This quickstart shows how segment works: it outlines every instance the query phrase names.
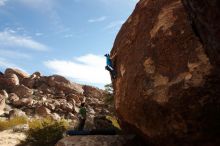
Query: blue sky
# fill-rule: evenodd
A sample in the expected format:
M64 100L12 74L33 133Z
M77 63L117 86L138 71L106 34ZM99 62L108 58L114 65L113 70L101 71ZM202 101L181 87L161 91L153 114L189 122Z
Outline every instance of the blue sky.
M92 85L100 87L110 82L110 78L108 72L104 69L105 63L105 59L103 55L111 50L115 38L121 26L132 12L138 0L0 0L0 70L3 71L8 67L19 68L31 74L36 71L40 71L45 75L60 74L70 79L75 82L79 83Z

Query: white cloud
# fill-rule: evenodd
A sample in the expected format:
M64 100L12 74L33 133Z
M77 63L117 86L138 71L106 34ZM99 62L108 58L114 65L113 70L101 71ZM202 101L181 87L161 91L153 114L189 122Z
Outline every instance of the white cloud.
M47 67L51 69L57 74L59 74L67 77L75 79L77 81L90 84L105 84L110 83L110 76L108 72L108 71L105 70L105 59L104 57L91 54L87 54L87 55L79 57L74 58L74 60L73 61L59 60L53 60L47 61L44 63Z
M23 53L22 53L15 51L8 50L2 49L0 49L0 57L10 58L23 59L29 59L32 57L30 55Z
M106 29L111 29L120 28L121 26L125 21L121 20L116 20L118 21L114 21L108 24L105 28Z
M0 32L0 45L2 46L17 47L21 47L34 50L39 51L45 51L49 49L48 47L43 44L40 43L34 40L29 37L20 36L15 34L8 31L2 31L4 32Z
M105 20L106 20L106 16L104 16L97 18L89 19L88 22L92 23L97 22L101 22Z
M0 0L0 6L4 6L5 4L8 0Z

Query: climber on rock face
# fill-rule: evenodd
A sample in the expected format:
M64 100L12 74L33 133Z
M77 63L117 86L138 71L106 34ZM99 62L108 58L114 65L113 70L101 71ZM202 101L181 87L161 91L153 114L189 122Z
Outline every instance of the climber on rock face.
M116 77L116 73L113 67L112 62L110 58L110 55L108 54L103 55L106 57L106 61L107 65L106 64L105 69L109 71L112 78L115 79Z

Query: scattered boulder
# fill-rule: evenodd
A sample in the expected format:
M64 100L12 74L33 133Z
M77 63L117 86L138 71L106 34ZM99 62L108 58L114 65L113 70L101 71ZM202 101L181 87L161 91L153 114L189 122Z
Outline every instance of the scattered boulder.
M62 103L61 105L61 109L68 112L73 112L74 108L75 109L73 105L69 103Z
M66 117L66 119L70 119L74 121L74 120L78 119L77 118L73 113L69 112Z
M54 75L49 77L48 78L48 85L52 87L55 87L57 91L64 91L66 93L71 93L75 92L78 93L82 93L83 91L82 86L78 84L74 83L72 83L64 77L58 75Z
M10 93L9 96L8 101L9 99L10 103L14 103L14 102L19 100L19 97L14 93Z
M36 107L35 111L38 116L42 117L46 117L51 116L51 111L47 108L43 106L39 106L41 107Z
M28 88L29 87L27 87L23 85L17 85L19 86L15 86L12 88L12 92L19 96L21 98L26 98L31 96L32 94L33 96L33 90Z
M13 132L27 132L29 129L29 125L27 124L20 124L22 125L17 125L12 128Z
M25 78L22 80L22 84L27 87L30 88L34 88L36 81L35 79L29 78Z
M84 85L83 88L84 92L83 93L84 96L89 97L96 98L100 99L103 98L104 92L103 90L90 86L86 85Z
M26 115L30 117L34 117L35 113L34 109L31 105L30 107L24 107L26 108L22 107L24 109L22 109L25 113Z
M0 90L0 95L4 96L7 100L9 96L8 93L4 90Z
M0 93L0 115L4 113L4 109L6 105L5 102L5 101L7 97L6 98L7 94L4 90L1 90Z
M66 97L67 101L72 101L73 102L73 100L75 101L75 103L79 104L78 103L81 103L80 96L76 95L76 94L70 94ZM72 100L72 99L74 99Z
M7 83L7 81L5 77L3 76L5 75L0 75L0 89L7 89L8 88Z
M26 117L25 111L24 113L22 110L16 109L14 109L10 111L9 114L9 119L11 119L17 117Z
M58 100L54 100L53 103L53 105L56 107L54 108L58 108L62 105L61 104Z
M51 110L55 110L56 106L59 107L56 105L55 107L55 104L49 103L47 106L47 108Z
M32 98L22 98L18 100L13 102L13 105L18 106L32 106L34 102Z
M13 87L14 86L19 85L19 80L16 74L6 74L5 76L7 83L6 83L9 87Z
M72 82L71 81L71 85L74 90L78 92L76 93L83 94L84 90L82 86L82 85Z
M43 75L39 72L35 72L29 77L32 79L38 79Z
M61 119L61 117L56 113L52 113L50 116L53 120L58 121L62 120Z

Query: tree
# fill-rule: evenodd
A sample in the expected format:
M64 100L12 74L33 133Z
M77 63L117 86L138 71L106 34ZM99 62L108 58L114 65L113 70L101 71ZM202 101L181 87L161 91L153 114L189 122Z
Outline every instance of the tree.
M112 83L108 84L107 84L103 87L105 87L105 92L110 93L108 94L113 94L113 90Z
M113 90L112 84L107 84L103 87L105 87L105 90L104 90L106 94L105 99L106 102L113 102L114 101Z

